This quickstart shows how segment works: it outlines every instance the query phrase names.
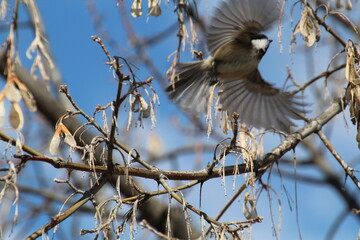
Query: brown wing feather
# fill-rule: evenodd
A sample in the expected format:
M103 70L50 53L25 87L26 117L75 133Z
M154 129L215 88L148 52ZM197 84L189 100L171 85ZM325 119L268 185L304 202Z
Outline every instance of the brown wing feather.
M262 78L258 70L257 70L244 79L232 79L220 80L219 100L224 111L225 109L230 115L234 112L238 113L242 122L257 128L273 128L288 132L289 132L291 126L295 126L291 119L299 119L297 113L304 113L303 104L296 100L296 98L274 87Z
M215 11L207 29L207 45L210 52L214 55L218 48L227 43L233 40L240 35L246 32L258 33L271 27L272 23L279 18L279 14L278 5L276 0L230 0L226 1L222 1L221 5Z

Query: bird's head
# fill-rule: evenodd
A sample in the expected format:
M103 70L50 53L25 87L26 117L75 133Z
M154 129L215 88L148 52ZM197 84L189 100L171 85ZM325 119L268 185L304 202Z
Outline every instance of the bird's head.
M263 57L267 50L269 46L272 41L273 40L268 39L267 36L263 35L256 35L251 38L251 43L252 47L256 52L259 57L259 58Z

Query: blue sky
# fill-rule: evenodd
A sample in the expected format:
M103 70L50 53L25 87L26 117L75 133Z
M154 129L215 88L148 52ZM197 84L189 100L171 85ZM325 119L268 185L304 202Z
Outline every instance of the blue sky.
M103 63L108 61L99 46L90 39L93 34L102 37L95 29L85 1L54 1L38 0L38 6L45 23L49 42L64 82L76 101L86 112L91 113L98 104L105 105L115 97L117 83L109 67ZM310 71L308 67L309 58L302 54L305 44L299 36L297 38L298 46L294 55L288 53L290 38L289 30L295 26L290 23L289 10L284 21L284 53L279 53L276 28L268 34L274 41L260 65L260 69L265 78L281 88L287 75L286 66L289 66L296 81L303 83L308 79L326 70L327 65L336 49L321 46L330 40L324 30L320 43L308 50L313 52L315 68ZM178 107L169 101L160 84L158 79L154 79L154 87L159 95L161 104L156 107L157 125L156 129L151 129L151 123L147 121L144 128L131 128L132 133L119 141L126 141L129 146L141 149L149 144L150 134L155 135L160 138L163 151L167 152L182 145L193 145L201 143L216 145L215 140L197 132L185 136L173 125L174 119L180 121L183 126L191 124ZM303 239L323 239L340 212L344 210L344 203L330 187L298 182L298 203L300 226ZM111 54L125 57L135 51L128 40L120 17L116 1L103 1L96 5L98 11L108 32L121 49L109 48ZM332 142L343 158L348 162L359 156L355 135L355 129L350 122L347 110L331 121L333 130L325 129L325 133L330 132ZM149 37L172 25L176 20L172 2L167 3L161 2L163 15L157 18L143 16L136 19L130 18L137 35L144 38ZM226 181L226 197L220 179L215 179L203 184L203 210L214 217L224 204L233 194L231 176ZM282 209L282 224L281 239L297 239L295 203L291 203L291 211L278 176L274 176L271 181L272 186L281 197ZM176 29L169 36L146 51L163 76L170 65L168 57L177 47ZM254 225L252 233L253 239L271 239L272 235L268 198L264 192L258 201L258 213L265 218L263 223ZM201 154L180 156L175 163L164 162L157 167L171 170L175 165L184 170L203 168L212 158L212 152ZM359 229L359 221L353 216L347 216L333 239L356 239ZM224 217L224 220L242 219L242 195ZM21 30L19 52L21 53L26 49L32 38L31 33L27 30ZM198 186L194 190L186 191L186 199L196 206L199 201ZM145 80L152 74L141 64L135 63L139 69L136 73L140 80ZM210 13L216 1L200 4L200 14L205 17ZM270 150L279 143L279 137L266 136L265 149ZM283 181L293 200L295 199L295 186L293 181L285 178ZM313 169L297 170L304 174L321 178L319 171ZM187 46L182 54L182 60L191 60L190 48ZM341 175L342 171L329 153L328 161ZM348 178L344 183L350 191L357 191ZM309 117L315 117L319 111L313 103ZM91 224L94 219L89 215L85 215L81 222ZM315 99L313 91L307 91L305 94L311 102ZM278 215L278 202L272 201L274 214ZM299 147L296 152L298 158L307 156ZM123 124L127 119L127 113L123 111L120 116ZM242 176L238 176L236 186L240 186L244 181ZM22 54L22 62L28 66L31 62ZM157 186L155 182L147 181L146 184L153 189ZM293 18L295 22L299 18L297 5ZM324 81L318 83L319 89L325 89ZM60 228L68 228L69 221L65 221ZM330 102L326 97L328 91L324 90L322 98ZM1 32L1 40L5 39L7 33ZM194 222L198 223L198 216L193 216ZM348 130L345 126L344 118L347 118ZM314 140L314 144L320 146L319 141ZM38 222L39 226L46 222L45 217L43 222ZM129 10L130 1L125 1ZM91 235L82 239L92 239ZM286 156L292 159L292 153ZM47 166L42 166L46 169L52 169ZM221 134L220 128L215 130ZM345 59L343 54L341 60ZM230 159L228 165L232 164Z

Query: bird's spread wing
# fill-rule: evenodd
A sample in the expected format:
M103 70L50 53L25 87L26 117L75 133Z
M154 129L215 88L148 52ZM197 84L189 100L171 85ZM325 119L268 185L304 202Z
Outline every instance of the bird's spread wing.
M270 84L263 80L258 70L256 70L245 79L232 79L220 80L219 100L224 111L225 109L230 115L234 112L238 113L242 122L257 128L273 128L287 132L289 132L290 127L294 125L291 119L300 119L295 113L304 113L303 106L305 105L299 101L296 97L292 96L287 93L275 88Z
M278 4L276 0L230 0L228 1L223 1L215 11L207 31L207 42L208 50L214 55L217 49L223 45L231 41L244 32L258 33L269 28L273 22L279 18Z

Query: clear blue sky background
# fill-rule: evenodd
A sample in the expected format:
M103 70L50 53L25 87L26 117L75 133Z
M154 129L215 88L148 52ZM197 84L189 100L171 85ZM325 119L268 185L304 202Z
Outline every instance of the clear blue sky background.
M104 64L107 60L99 46L91 40L91 35L101 35L95 30L85 1L54 1L38 0L38 5L46 26L48 39L63 80L79 105L90 114L98 104L104 105L115 98L117 84L108 66ZM284 23L284 53L280 54L276 28L268 35L275 40L260 65L261 71L265 78L281 88L287 75L285 66L289 66L296 81L301 83L325 70L334 50L321 46L330 40L326 34L322 37L320 44L307 50L314 51L315 68L311 71L306 67L308 60L301 53L306 44L298 37L298 47L293 55L288 54L290 38L289 30L295 25L290 23L289 10L289 2ZM298 183L299 223L303 239L324 239L330 227L345 208L344 203L330 187ZM160 97L161 105L156 107L157 125L156 129L150 129L151 123L147 121L144 128L134 128L134 134L126 139L130 147L141 149L149 145L149 136L155 134L161 138L164 153L186 143L195 144L200 142L216 145L215 141L207 138L205 134L201 135L195 134L185 137L174 128L172 121L174 117L186 124L191 124L175 105L168 101L167 97L157 79L154 79L154 86ZM106 28L122 50L109 48L112 55L124 56L135 51L126 36L124 28L118 13L119 11L115 1L101 1L97 6L98 14L100 14ZM346 162L353 161L355 157L359 157L357 145L355 141L355 128L351 125L347 109L344 115L340 114L333 122L332 142ZM147 8L144 1L144 16L137 19L131 19L138 37L150 37L176 22L173 3L161 3L163 15L157 18L145 16ZM220 179L214 179L203 185L203 210L214 217L233 193L232 186L232 178L226 178L226 197ZM298 239L295 208L295 203L291 202L291 211L278 177L273 177L272 186L281 197L282 206L282 224L281 239ZM176 29L169 37L153 46L148 52L155 64L164 75L169 66L168 57L177 47ZM254 225L252 233L253 239L272 239L272 234L268 199L264 192L258 202L258 214L264 217L263 223ZM347 216L333 239L355 239L359 231L359 223L354 216ZM178 159L176 165L181 169L191 169L204 167L212 158L212 153L200 156L186 155ZM242 198L241 197L224 217L228 221L242 219ZM24 51L30 43L32 36L28 30L22 30L20 36L20 53ZM216 1L200 4L200 14L205 17L211 12ZM199 195L197 190L187 192L187 200L198 207ZM265 142L265 149L269 150L279 143L279 138L269 136ZM135 72L141 80L146 80L151 74L139 63L140 70ZM284 183L294 202L295 196L294 182L285 179ZM317 177L320 173L314 169L307 169L301 173ZM190 50L187 46L181 59L191 60ZM319 110L314 103L311 108L310 117L316 116ZM88 219L82 217L83 225L91 224L93 220L91 215ZM273 211L278 217L278 206L276 200L273 200ZM333 158L328 155L333 167L342 172ZM157 167L171 169L175 165L165 163ZM238 175L236 186L240 186L245 179ZM351 188L352 182L346 179L345 185L355 192L356 188ZM299 17L297 5L293 16L296 22ZM297 148L297 158L307 156ZM305 93L312 102L314 94L310 91ZM29 61L22 55L23 64L30 65ZM123 120L127 120L127 113L121 112ZM156 188L156 183L148 182L149 187ZM344 118L348 120L349 128L345 128ZM60 228L69 227L66 220ZM322 81L317 84L325 89L325 85ZM3 31L1 40L7 36ZM194 222L198 222L198 217L194 216ZM128 10L131 2L126 1ZM21 14L19 19L27 20ZM40 226L46 221L42 222L35 223ZM82 239L92 239L91 235ZM326 97L327 91L322 92ZM343 54L340 58L345 59Z

